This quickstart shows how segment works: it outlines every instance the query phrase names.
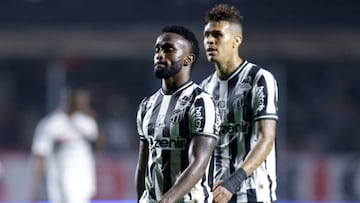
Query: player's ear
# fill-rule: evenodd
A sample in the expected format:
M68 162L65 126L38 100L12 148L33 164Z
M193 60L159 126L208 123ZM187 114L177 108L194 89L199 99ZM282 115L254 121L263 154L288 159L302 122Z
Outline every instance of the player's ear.
M188 55L184 60L184 66L188 66L194 62L195 56L193 55Z
M238 35L234 37L233 48L236 48L240 46L242 42L242 35Z

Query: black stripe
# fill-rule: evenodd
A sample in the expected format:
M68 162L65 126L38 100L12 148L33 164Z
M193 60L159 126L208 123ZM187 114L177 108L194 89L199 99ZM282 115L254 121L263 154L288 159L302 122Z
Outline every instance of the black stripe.
M154 183L155 184L154 182L150 183L152 184L150 188L149 194L150 198L154 199L158 199L156 197L155 187ZM154 180L155 180L156 177L155 164L152 164L150 168L151 174L151 179Z
M273 183L270 176L268 174L267 178L268 176L269 186L269 191L271 203L273 201L272 196L272 185Z
M239 71L237 76L228 81L228 91L227 89L228 94L227 103L227 107L229 111L227 115L227 123L235 123L235 112L233 106L234 99L233 94L235 88L236 90L236 86L238 79L239 81L239 73L242 71ZM233 166L235 165L234 162L236 161L236 157L238 152L238 139L233 139L233 140L230 144L229 148L229 152L231 156L230 170L230 174L232 174L237 169ZM231 135L231 133L229 133L229 139L232 139L232 136L235 136L235 134ZM242 67L241 70L243 69Z
M250 90L246 96L245 94L244 111L244 118L242 118L246 121L250 121L253 119L253 111L251 105L252 95ZM260 69L260 67L256 66L252 66L246 77L247 79L248 77L252 80L250 81L251 83L253 89L254 84L254 80L255 76L258 72ZM245 160L245 158L249 152L250 150L250 141L252 132L249 130L245 135L244 137L245 141L245 147L246 153L244 157ZM252 127L253 123L251 122L248 124L251 125L247 128L250 129L254 128Z
M228 94L227 102L227 106L229 111L227 115L228 123L235 123L235 117L233 105L234 99L234 88L235 90L237 86L236 85L239 79L239 77L234 77L236 78L232 78L229 82L228 80L228 85L227 96Z
M248 202L257 202L256 190L254 189L248 189L247 192L247 198Z
M201 185L203 189L204 197L205 197L204 200L207 200L209 196L209 194L205 185L206 184L206 180L207 180L205 175L204 174L201 180Z
M202 107L201 110L200 115L203 115L204 117L206 116L205 111L206 111L204 107L205 107L204 100L202 99L197 99L195 102L194 106L196 107L194 108L198 107ZM195 127L199 128L203 129L200 131L203 131L205 124L205 119L202 119L202 121L200 125Z
M264 103L263 102L264 107L267 107L268 101L268 89L264 76L261 76L258 81L257 83L258 87L262 86L264 87L263 90L264 95L263 93L264 97L265 96L263 101ZM257 112L257 115L261 115L266 114L266 108L262 108L264 109L259 112Z
M212 156L209 162L211 163L209 163L208 178L208 182L210 189L212 189L214 182L214 177L213 179L214 175L213 177L214 173L214 153L213 151Z
M163 169L164 183L163 188L164 186L164 193L165 193L172 187L172 183L176 180L172 180L171 173L172 169L171 168L171 152L173 151L166 149L168 150L163 149L161 154L163 163L162 162ZM170 126L170 118L175 107L179 94L176 94L172 96L167 109L166 108L164 123L166 127L163 129L162 136L165 137L171 137L169 126Z

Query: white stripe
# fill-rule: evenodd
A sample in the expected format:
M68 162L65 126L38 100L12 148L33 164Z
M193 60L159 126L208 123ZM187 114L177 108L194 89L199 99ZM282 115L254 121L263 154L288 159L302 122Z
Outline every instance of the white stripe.
M270 72L263 70L263 75L265 79L267 86L268 97L267 104L267 108L266 112L269 113L276 113L276 106L274 102L275 102L276 92L277 86L276 88L276 83L275 83L273 75Z
M203 132L206 133L214 134L214 123L216 122L215 109L214 103L209 95L205 94L206 93L202 93L201 92L200 97L202 97L204 102L204 107L206 110L206 118Z

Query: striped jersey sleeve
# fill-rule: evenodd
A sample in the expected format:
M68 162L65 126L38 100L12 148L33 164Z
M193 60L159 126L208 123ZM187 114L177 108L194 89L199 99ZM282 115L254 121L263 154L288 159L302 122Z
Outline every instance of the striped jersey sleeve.
M260 69L256 75L254 80L255 83L252 90L252 98L251 102L253 113L254 120L267 119L273 119L278 120L278 91L277 83L272 74L264 69Z
M212 137L217 139L218 138L219 128L219 117L217 109L215 103L210 95L207 94L203 92L200 95L196 97L194 102L190 109L189 114L189 118L191 133L193 136L200 135L204 135Z
M145 140L143 129L143 121L145 114L146 107L147 103L147 98L144 98L140 103L138 108L136 120L137 125L137 129L138 135L139 135L141 140Z

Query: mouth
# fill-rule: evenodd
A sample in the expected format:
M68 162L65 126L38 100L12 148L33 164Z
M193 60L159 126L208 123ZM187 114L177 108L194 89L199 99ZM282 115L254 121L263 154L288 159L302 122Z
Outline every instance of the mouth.
M155 63L154 64L154 68L162 68L166 66L167 64L164 62L157 62Z
M209 55L214 55L217 51L217 49L212 47L210 47L206 49L206 53Z

